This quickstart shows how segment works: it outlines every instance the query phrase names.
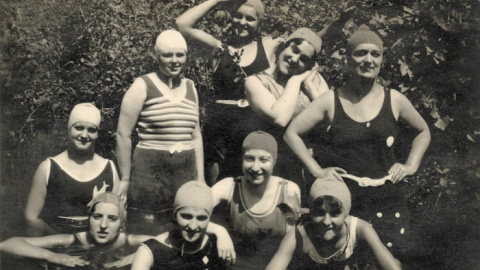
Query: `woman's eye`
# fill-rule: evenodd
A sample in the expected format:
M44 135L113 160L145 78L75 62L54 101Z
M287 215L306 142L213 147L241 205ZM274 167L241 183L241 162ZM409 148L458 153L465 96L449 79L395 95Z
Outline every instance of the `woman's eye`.
M292 45L292 52L296 54L299 54L300 52L299 48L295 45Z
M165 53L161 55L163 56L161 57L167 58L171 58L173 55L173 53Z
M109 216L109 220L112 221L117 221L119 217L117 216Z
M90 133L96 133L97 131L97 129L95 128L89 128L86 130Z
M241 14L237 13L233 15L233 18L240 20L241 20L243 16Z
M185 54L183 53L177 53L176 56L177 58L181 58L185 57Z
M84 130L84 127L82 126L75 126L75 128L74 126L75 130L80 131Z
M202 221L204 221L208 219L208 216L201 215L203 216L199 216L198 215L197 220Z
M91 216L95 219L101 219L102 217L102 215L98 214L94 214Z
M263 158L259 160L263 163L271 162L270 161L270 159L268 158Z
M376 51L374 52L372 52L371 55L376 58L380 57L381 55L381 53Z
M366 55L368 52L365 50L357 50L353 52L352 55L358 57Z
M247 16L246 19L248 22L252 22L256 21L256 18L255 17Z
M188 220L193 218L192 215L188 214L186 214L183 213L179 215L184 219L187 219Z

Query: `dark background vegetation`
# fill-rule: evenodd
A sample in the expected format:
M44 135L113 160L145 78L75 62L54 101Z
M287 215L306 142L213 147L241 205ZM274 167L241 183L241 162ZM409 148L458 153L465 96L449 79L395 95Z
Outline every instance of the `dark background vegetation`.
M323 68L323 74L332 87L338 87L344 79L343 74L342 56L345 39L359 27L368 27L381 35L386 47L385 64L381 75L386 85L402 92L409 98L428 123L432 133L432 143L417 174L407 179L414 237L410 267L417 269L480 269L479 234L480 212L480 125L479 0L357 0L343 1L321 0L264 0L267 15L261 26L262 33L285 37L298 27L309 27L324 34L324 46L318 61ZM0 2L1 32L0 48L1 130L0 240L23 232L23 211L34 171L41 161L64 150L66 145L66 125L71 107L80 102L93 102L104 113L97 153L108 158L114 158L114 136L122 97L134 78L155 70L153 55L154 38L162 31L174 27L175 18L198 2L193 0L19 0L15 1L5 0ZM207 65L211 50L189 40L190 56L185 76L194 80L200 93L202 107L212 101L212 89ZM200 24L219 38L229 31L229 26L222 23L229 17L224 11L210 13ZM398 149L399 157L408 154L408 143L403 143ZM411 136L407 130L404 134L405 142Z

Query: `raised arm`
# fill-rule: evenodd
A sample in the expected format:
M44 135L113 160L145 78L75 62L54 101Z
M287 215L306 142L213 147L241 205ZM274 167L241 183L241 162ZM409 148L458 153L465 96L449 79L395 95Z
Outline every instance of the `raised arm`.
M292 76L288 81L283 92L278 99L271 93L257 77L253 76L248 77L245 82L245 92L250 105L254 111L263 118L270 122L282 127L286 127L292 118L296 106L302 83L307 77L316 75L316 70L309 70L298 75Z
M392 90L392 108L394 112L397 112L398 118L405 120L407 124L417 130L418 132L413 141L411 149L407 160L405 164L396 163L390 168L389 173L393 175L392 180L394 183L402 180L405 176L414 174L417 170L426 151L430 143L431 137L428 125L411 103L406 97L397 91Z
M295 230L289 230L284 237L277 251L265 269L268 270L282 270L287 268L291 260L295 250L296 243L295 234Z
M75 240L73 235L61 234L59 235L55 235L40 237L17 237L11 238L1 243L0 244L0 251L24 257L46 260L53 263L71 267L88 265L88 261L83 260L79 257L56 253L46 249L57 246L70 246Z
M211 35L199 29L194 28L195 24L202 18L220 2L225 2L228 0L208 0L188 10L179 17L177 18L176 22L177 28L184 36L188 37L193 38L203 43L212 47L221 47L221 42L217 39Z
M307 169L314 177L321 178L325 177L329 174L331 174L339 180L341 180L339 173L346 173L346 171L340 168L335 167L322 169L320 165L315 160L310 153L307 148L300 135L302 135L310 130L319 123L325 120L333 118L334 102L334 94L332 91L328 91L323 95L316 99L291 122L284 135L284 139L290 148L304 164Z
M364 240L368 243L369 246L372 250L377 260L380 264L383 269L390 270L400 270L401 268L397 260L393 256L390 252L381 241L378 236L376 232L370 224L363 220L359 219L357 226L357 236L359 241Z
M140 79L136 79L132 86L128 89L123 98L121 108L118 125L116 133L116 155L119 167L121 180L120 182L118 194L124 199L127 191L130 178L131 168L131 156L132 144L131 135L143 107L144 102L146 99L145 83Z
M46 160L40 164L35 173L33 178L32 185L28 199L26 208L25 213L25 217L27 224L27 235L32 236L40 236L58 233L40 218L40 215L43 209L47 192L47 178L46 178L50 168L50 161Z

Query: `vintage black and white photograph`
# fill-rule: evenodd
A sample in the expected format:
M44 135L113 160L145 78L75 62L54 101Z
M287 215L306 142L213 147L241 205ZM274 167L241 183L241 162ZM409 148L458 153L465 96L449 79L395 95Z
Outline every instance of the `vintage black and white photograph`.
M0 139L0 270L73 269L161 269L304 270L449 269L480 270L480 0L15 0L0 1Z

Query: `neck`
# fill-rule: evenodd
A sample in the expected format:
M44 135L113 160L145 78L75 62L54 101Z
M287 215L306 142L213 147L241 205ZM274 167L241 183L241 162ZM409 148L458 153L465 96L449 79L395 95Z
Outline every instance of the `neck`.
M235 35L233 37L232 35L228 42L228 45L232 46L234 48L238 49L243 47L253 42L254 40L254 39L250 37L246 38L239 37Z
M288 81L291 77L290 75L286 75L280 72L276 65L269 71L268 71L275 80L276 82L285 87Z
M93 149L94 147L88 150L82 151L75 149L73 145L70 145L67 149L67 154L69 159L79 164L82 164L88 161L94 160L93 159L95 154Z
M347 81L344 86L345 90L347 90L345 94L346 94L352 97L356 97L361 99L371 92L377 84L376 79L368 79L361 77L357 76L353 77L352 75Z
M180 76L172 77L166 75L159 71L157 74L158 78L164 83L171 89L175 88L179 86L181 82L181 80Z

